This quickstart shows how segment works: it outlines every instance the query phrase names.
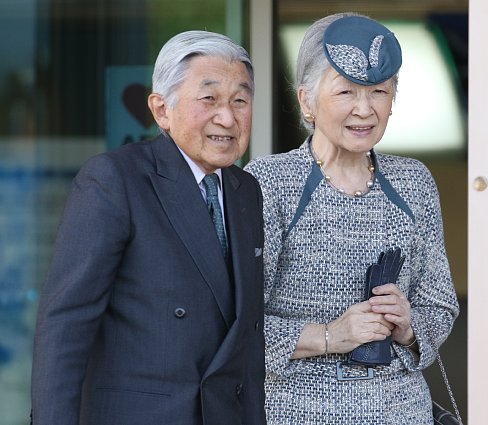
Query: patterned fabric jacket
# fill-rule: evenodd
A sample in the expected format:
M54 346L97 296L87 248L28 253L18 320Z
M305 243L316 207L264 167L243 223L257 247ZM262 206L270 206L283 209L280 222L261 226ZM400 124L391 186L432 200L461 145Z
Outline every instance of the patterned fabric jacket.
M265 315L267 415L269 425L330 424L432 424L431 395L420 371L435 361L436 354L433 345L438 348L450 333L459 308L444 247L443 228L438 193L434 180L426 167L417 160L388 155L374 154L376 179L370 192L360 197L352 197L340 193L322 179L311 195L311 199L291 231L286 232L295 214L306 182L314 163L307 140L300 148L289 152L256 159L245 168L259 180L264 198L265 245ZM346 354L333 354L298 360L290 359L303 326L307 323L327 323L340 317L350 305L364 301L364 280L367 267L377 261L380 252L399 246L406 258L397 283L411 303L412 324L419 346L420 356L396 343L391 344L393 360L390 366L377 367L371 380L337 381L337 363L347 360ZM391 185L413 215L409 215L385 194L386 182ZM365 373L354 368L346 372L353 376L361 376ZM378 176L378 170L387 181L381 186Z

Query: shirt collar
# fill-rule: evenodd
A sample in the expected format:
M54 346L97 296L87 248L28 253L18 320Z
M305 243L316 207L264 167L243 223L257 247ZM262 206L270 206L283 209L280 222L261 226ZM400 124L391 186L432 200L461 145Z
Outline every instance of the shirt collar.
M177 146L185 160L188 164L196 180L197 184L201 184L203 179L206 175L196 163L178 146ZM219 177L219 182L220 188L221 190L222 175L222 171L220 168L215 170L215 172Z

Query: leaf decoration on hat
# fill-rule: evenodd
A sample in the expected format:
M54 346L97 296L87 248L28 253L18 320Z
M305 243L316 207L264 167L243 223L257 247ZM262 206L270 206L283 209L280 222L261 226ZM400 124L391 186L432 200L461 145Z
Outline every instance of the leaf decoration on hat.
M362 81L380 82L385 80L385 68L388 69L390 65L388 50L389 46L389 38L382 35L377 35L372 41L369 52L369 58L367 58L362 50L354 46L344 45L336 45L326 44L329 55L336 65L344 71L349 76ZM380 50L383 44L384 49L380 56Z
M369 62L362 50L354 46L344 45L336 45L326 44L330 58L332 59L334 63L348 75L359 80L368 81L367 73L367 69Z
M379 53L380 49L384 36L382 35L377 35L373 40L370 47L369 54L369 62L372 68L373 67L377 67L379 62Z
M393 33L390 33L385 36L381 36L382 40L378 46L376 52L370 51L370 62L372 66L371 68L367 70L368 76L368 81L377 82L384 81L392 76L392 70L395 66L395 62L393 59L395 56L394 52L398 49L397 42ZM375 40L370 48L377 47L374 46ZM373 67L373 57L374 56L375 65ZM400 65L401 63L401 57L400 59Z

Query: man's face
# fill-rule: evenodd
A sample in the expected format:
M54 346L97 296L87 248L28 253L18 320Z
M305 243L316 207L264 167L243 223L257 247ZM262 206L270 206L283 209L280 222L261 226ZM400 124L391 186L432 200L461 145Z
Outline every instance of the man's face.
M159 126L165 130L182 150L207 174L212 173L215 169L230 166L243 155L249 143L252 114L252 83L245 65L239 61L231 63L219 57L203 56L195 56L189 60L189 66L185 80L176 91L176 103L173 108L169 107L163 98L162 102L163 114L159 119L155 116Z

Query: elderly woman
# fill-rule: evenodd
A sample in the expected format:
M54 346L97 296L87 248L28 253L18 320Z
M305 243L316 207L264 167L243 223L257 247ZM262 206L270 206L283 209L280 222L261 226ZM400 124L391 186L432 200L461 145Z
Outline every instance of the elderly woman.
M333 424L432 424L432 402L422 371L435 360L437 350L450 333L459 308L451 278L443 240L443 229L438 193L432 177L426 167L417 160L375 153L374 148L385 132L396 91L401 59L401 48L393 33L374 20L356 14L338 14L318 20L306 32L299 52L297 66L297 94L304 121L312 133L298 149L254 160L246 167L260 182L264 198L265 232L265 274L266 404L268 425ZM395 257L391 274L385 273L370 294L365 294L365 285L375 286L371 273L365 273L393 253ZM354 353L363 348L363 361L355 359Z

